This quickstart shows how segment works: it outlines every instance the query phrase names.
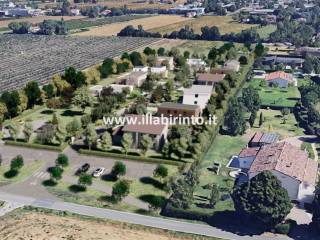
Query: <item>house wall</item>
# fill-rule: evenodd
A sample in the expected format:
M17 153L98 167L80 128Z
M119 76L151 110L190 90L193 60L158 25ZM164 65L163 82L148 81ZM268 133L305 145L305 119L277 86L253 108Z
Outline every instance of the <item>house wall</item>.
M201 110L199 107L196 111L190 110L173 109L171 108L159 107L157 113L158 116L160 116L162 115L166 117L170 117L170 115L174 117L179 117L180 115L184 117L190 117L194 116L197 117L201 115Z
M184 94L183 99L183 104L198 105L199 105L201 109L203 109L205 108L208 101L210 97L210 94L200 94L194 93L196 94Z
M288 81L284 79L280 78L275 78L275 79L268 81L268 85L271 86L269 85L277 84L280 88L284 88L288 87Z

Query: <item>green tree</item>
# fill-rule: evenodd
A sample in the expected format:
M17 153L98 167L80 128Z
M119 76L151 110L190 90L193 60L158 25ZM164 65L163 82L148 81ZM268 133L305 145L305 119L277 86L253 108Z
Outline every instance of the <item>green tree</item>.
M238 135L242 135L245 131L246 130L246 126L245 115L242 107L238 100L234 98L231 98L229 102L228 110L225 115L224 124L226 128L229 133L230 134L234 136Z
M12 123L11 121L7 127L11 138L15 141L17 140L17 137L20 131L20 127L16 122L12 121Z
M80 119L74 118L73 119L71 122L67 123L66 127L67 135L70 137L77 135L77 134L81 129L81 124L79 120Z
M62 178L63 169L61 167L57 166L56 166L52 168L51 167L50 173L50 177L52 181L56 182Z
M60 145L65 141L66 135L65 129L61 122L58 119L58 123L55 127L55 132L54 136L56 140Z
M149 135L144 135L142 138L141 142L140 143L141 151L144 156L146 153L152 145L153 141L152 141L151 137L147 136Z
M116 178L118 178L120 176L124 176L126 173L126 166L123 162L119 162L119 161L115 163L112 169L111 174Z
M159 164L154 171L153 174L154 177L159 177L161 182L162 182L162 179L166 178L168 175L168 168L165 166L161 164Z
M82 174L79 176L78 183L83 189L86 189L87 186L92 185L92 176L88 174Z
M62 153L60 153L57 158L56 161L56 165L59 166L63 167L64 168L68 166L69 164L69 160L68 156Z
M165 54L165 48L161 47L157 50L157 54L160 56L164 56Z
M240 64L243 65L244 65L248 64L248 60L246 56L240 56L239 59Z
M112 197L115 202L119 202L129 194L130 190L130 183L126 180L120 180L113 185L112 190Z
M263 114L264 113L260 112L259 121L259 127L261 127L264 121Z
M73 67L68 67L67 69L66 67L63 77L63 79L67 81L74 89L79 88L86 84L86 76L82 71L78 71Z
M130 59L134 67L135 66L143 66L144 64L141 54L138 52L135 51L130 54Z
M210 196L209 199L210 206L213 208L219 200L220 198L220 192L218 186L215 184L212 185Z
M102 136L101 143L101 147L102 149L107 151L111 149L112 147L112 139L111 134L107 131L105 131Z
M34 81L28 83L27 84L24 90L26 95L28 99L28 108L31 108L37 103L41 100L41 90L40 90L38 82Z
M289 213L292 207L290 199L286 190L281 186L281 182L269 171L264 171L252 178L247 182L240 185L234 189L232 196L234 203L235 209L241 214L245 216L251 217L255 219L264 225L268 227L273 227L283 221Z
M33 132L33 128L32 123L28 122L26 123L25 123L23 131L25 137L25 141L28 142L30 141L30 138Z
M55 94L55 90L54 85L50 83L51 84L48 84L43 86L43 89L45 93L47 98L49 99L53 98Z
M10 92L6 91L2 93L0 100L5 104L7 109L7 113L4 115L11 118L17 116L18 114L19 107L20 103L20 97L18 91L12 91Z
M290 112L291 111L287 108L283 108L282 110L281 108L281 112L283 123L284 125L286 123L288 116Z
M243 104L248 110L249 112L258 111L260 108L261 102L258 91L254 87L250 86L248 88L244 88L242 92L242 96L241 101L242 99Z
M86 107L88 106L92 106L93 104L93 98L91 94L89 92L87 88L88 87L81 87L75 91L74 96L72 99L72 104L81 108L84 113Z
M182 179L178 179L178 180L174 182L171 184L171 188L172 194L169 200L169 203L175 207L178 208L187 209L191 206L193 198L193 189Z
M314 199L313 204L313 209L312 207L313 214L312 221L319 231L320 227L320 193L319 182L316 190Z
M17 171L23 167L24 165L24 160L22 156L20 155L17 156L11 160L10 167L11 170L13 170Z
M122 138L121 142L123 149L126 155L128 152L128 151L131 147L133 143L133 139L131 134L129 133L125 133Z
M254 112L251 112L249 119L250 128L251 127L253 127L255 120L257 116L257 112L256 111L252 111Z
M265 54L265 49L262 43L258 43L255 48L254 52L256 57L260 57L263 56L264 52Z
M94 125L90 123L87 127L84 134L85 135L85 139L84 141L87 146L88 146L89 150L91 150L92 146L95 146L96 142L97 142L98 136L95 129Z

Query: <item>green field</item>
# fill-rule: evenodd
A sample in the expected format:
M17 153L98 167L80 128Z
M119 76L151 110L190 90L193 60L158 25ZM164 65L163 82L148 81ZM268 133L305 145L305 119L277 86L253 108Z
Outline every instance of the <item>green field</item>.
M290 108L294 107L296 103L300 98L300 93L297 87L293 86L289 86L288 88L279 88L269 87L265 86L264 80L258 79L253 79L248 83L247 82L246 87L250 86L250 85L258 89L260 98L261 100L261 104L265 106L270 106L270 107L274 106L281 107L290 107Z
M277 27L276 25L269 25L265 26L262 26L257 28L258 33L260 37L260 38L265 39L269 38L270 34L276 31Z

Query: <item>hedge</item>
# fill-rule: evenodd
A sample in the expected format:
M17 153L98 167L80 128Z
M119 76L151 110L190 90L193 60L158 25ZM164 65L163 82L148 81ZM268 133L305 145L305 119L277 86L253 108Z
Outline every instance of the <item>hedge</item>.
M47 145L38 144L34 143L30 143L15 141L10 140L6 140L5 143L7 145L17 146L22 147L29 148L40 149L52 151L62 152L68 145L68 143L65 143L59 146Z
M142 162L153 163L165 164L174 165L178 166L186 162L182 160L181 161L169 160L148 157L138 156L128 155L115 153L105 152L94 150L80 149L79 152L81 154L92 156L117 158L129 160Z
M194 210L186 209L182 209L173 207L170 203L169 203L168 202L161 212L161 215L168 217L179 218L187 219L189 220L204 221L204 222L208 220L210 216L210 215Z

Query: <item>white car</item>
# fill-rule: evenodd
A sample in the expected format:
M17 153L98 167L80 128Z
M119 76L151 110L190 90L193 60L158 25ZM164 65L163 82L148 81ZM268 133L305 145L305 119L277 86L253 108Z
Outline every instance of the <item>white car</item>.
M94 176L92 177L97 177L98 178L99 177L104 173L105 169L106 168L101 167L99 168L98 168L94 171L92 175Z

